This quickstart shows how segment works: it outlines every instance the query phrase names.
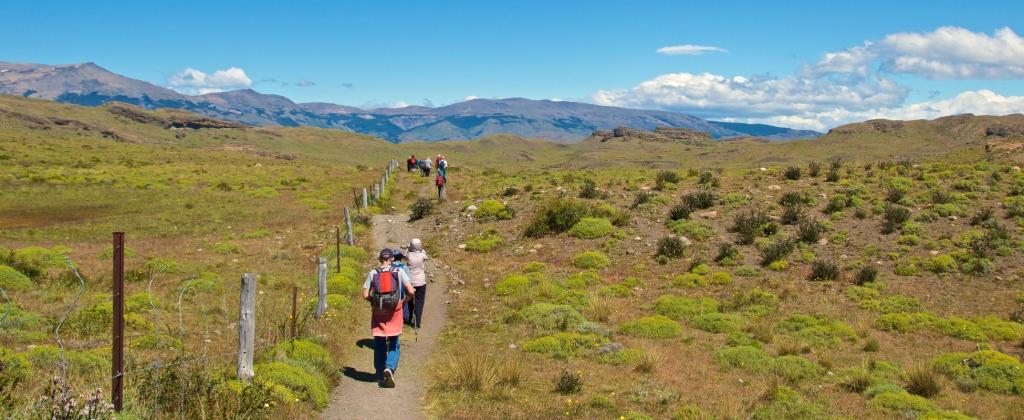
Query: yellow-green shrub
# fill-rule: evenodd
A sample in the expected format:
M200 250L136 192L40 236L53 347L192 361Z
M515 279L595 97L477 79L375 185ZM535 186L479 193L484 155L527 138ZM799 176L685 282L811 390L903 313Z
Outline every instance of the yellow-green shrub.
M675 321L663 315L654 315L645 317L630 321L625 322L619 326L619 331L625 334L647 338L670 338L678 336L682 330L681 326Z
M609 258L603 253L599 251L588 251L576 255L573 260L573 265L582 269L597 269L609 267L610 262Z
M612 224L608 219L592 217L584 217L571 228L568 233L572 236L583 239L595 239L607 236L613 232L614 228Z

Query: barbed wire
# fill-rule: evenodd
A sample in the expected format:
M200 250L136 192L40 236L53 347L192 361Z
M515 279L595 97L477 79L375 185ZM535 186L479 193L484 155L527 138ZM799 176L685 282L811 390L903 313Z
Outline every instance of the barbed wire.
M65 352L65 346L60 331L65 322L69 319L71 315L77 308L78 303L85 290L85 282L73 260L68 256L64 256L64 262L79 282L79 289L71 303L67 308L64 315L55 327L54 332L55 338L59 348L59 354L60 360L59 367L61 376L62 398L66 398L68 394L67 375L67 369L68 365Z

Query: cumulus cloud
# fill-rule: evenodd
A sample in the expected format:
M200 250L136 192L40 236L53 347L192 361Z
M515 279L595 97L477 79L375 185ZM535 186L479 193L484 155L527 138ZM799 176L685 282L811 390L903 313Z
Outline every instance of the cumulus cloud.
M872 118L932 118L956 113L1003 114L1024 112L1024 97L1000 95L990 90L966 91L952 98L939 99L939 90L927 90L927 99L922 102L906 104L910 89L893 81L894 74L911 75L933 80L963 79L982 80L1024 79L1024 39L1008 28L999 29L990 34L949 26L926 32L899 32L839 51L825 53L819 61L801 67L791 75L732 76L709 73L694 74L685 72L660 75L629 88L597 91L590 98L592 102L605 105L678 111L712 119L741 122L753 122L819 130L850 122ZM686 46L660 48L659 53L673 53L699 53L701 46Z
M823 131L835 126L851 122L882 118L899 120L930 119L951 115L970 113L981 115L1005 115L1024 112L1024 96L1004 96L990 90L983 89L975 91L965 91L952 98L914 103L899 106L853 111L841 108L759 118L728 118L724 120L736 122L760 123Z
M316 85L316 83L312 81L308 80L300 80L295 83L296 86L301 87L311 87Z
M696 74L684 72L662 75L626 90L604 90L596 92L591 99L598 104L630 107L675 110L708 117L734 116L751 118L785 114L796 114L840 108L858 110L895 106L903 102L909 90L885 78L867 79L847 84L836 83L830 80L813 78L758 76L750 77L736 76L730 77L708 73Z
M668 55L699 55L714 52L728 52L728 50L719 47L688 44L684 44L682 45L668 46L660 48L655 51L659 54Z
M843 51L825 53L822 59L815 64L805 67L803 74L811 76L819 76L828 74L849 73L864 75L875 68L882 72L912 74L935 80L966 79L1001 80L1024 78L1024 39L1009 28L1001 28L990 35L948 25L929 32L904 32L891 34L876 42L868 42L863 46L850 48Z
M222 70L217 70L210 74L191 68L187 68L172 76L167 83L169 87L179 92L187 94L202 94L220 92L227 90L242 89L251 87L253 83L242 68L235 67Z

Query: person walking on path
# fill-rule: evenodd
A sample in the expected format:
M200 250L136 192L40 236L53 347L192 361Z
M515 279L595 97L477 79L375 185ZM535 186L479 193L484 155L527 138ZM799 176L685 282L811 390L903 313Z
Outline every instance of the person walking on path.
M371 332L374 339L374 364L375 372L381 386L390 388L395 386L394 376L398 366L400 351L399 338L403 330L402 306L415 292L408 276L404 270L391 266L394 259L392 250L385 248L379 252L379 267L368 273L363 290L363 298L371 303Z
M411 172L417 167L418 161L415 155L411 155L409 159L407 161L407 172Z
M423 175L424 177L428 177L430 176L433 165L433 164L432 160L428 158L424 160Z
M447 174L448 164L446 159L444 155L440 155L436 166L438 174L442 176L447 183Z
M436 177L435 182L438 192L438 200L443 201L445 197L446 179L439 173Z
M405 323L417 329L421 326L422 317L424 306L427 283L427 276L425 270L425 266L426 262L429 258L423 248L422 241L418 238L413 238L409 246L409 250L406 254L408 262L407 266L411 274L411 283L415 291L412 299L408 300L403 309L403 315Z

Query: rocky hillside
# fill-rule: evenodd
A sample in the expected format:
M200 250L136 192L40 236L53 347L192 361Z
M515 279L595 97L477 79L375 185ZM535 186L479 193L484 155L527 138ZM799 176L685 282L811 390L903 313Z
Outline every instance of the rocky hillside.
M637 130L625 127L617 127L611 131L596 131L585 141L612 142L648 142L671 143L694 145L708 145L712 144L712 136L705 132L698 131L682 128L657 127L652 131Z
M619 108L564 101L517 99L477 99L436 108L415 106L366 110L328 103L296 103L286 97L260 93L250 89L191 96L149 83L122 76L91 63L64 65L0 63L0 93L89 106L95 106L114 101L130 104L149 109L166 108L187 110L211 117L255 125L308 126L339 129L376 136L395 142L418 140L430 141L471 139L496 134L509 134L565 142L579 141L597 130L608 130L618 126L649 131L660 126L692 129L709 133L715 138L758 136L774 139L815 138L819 133L771 126L709 121L682 113Z

